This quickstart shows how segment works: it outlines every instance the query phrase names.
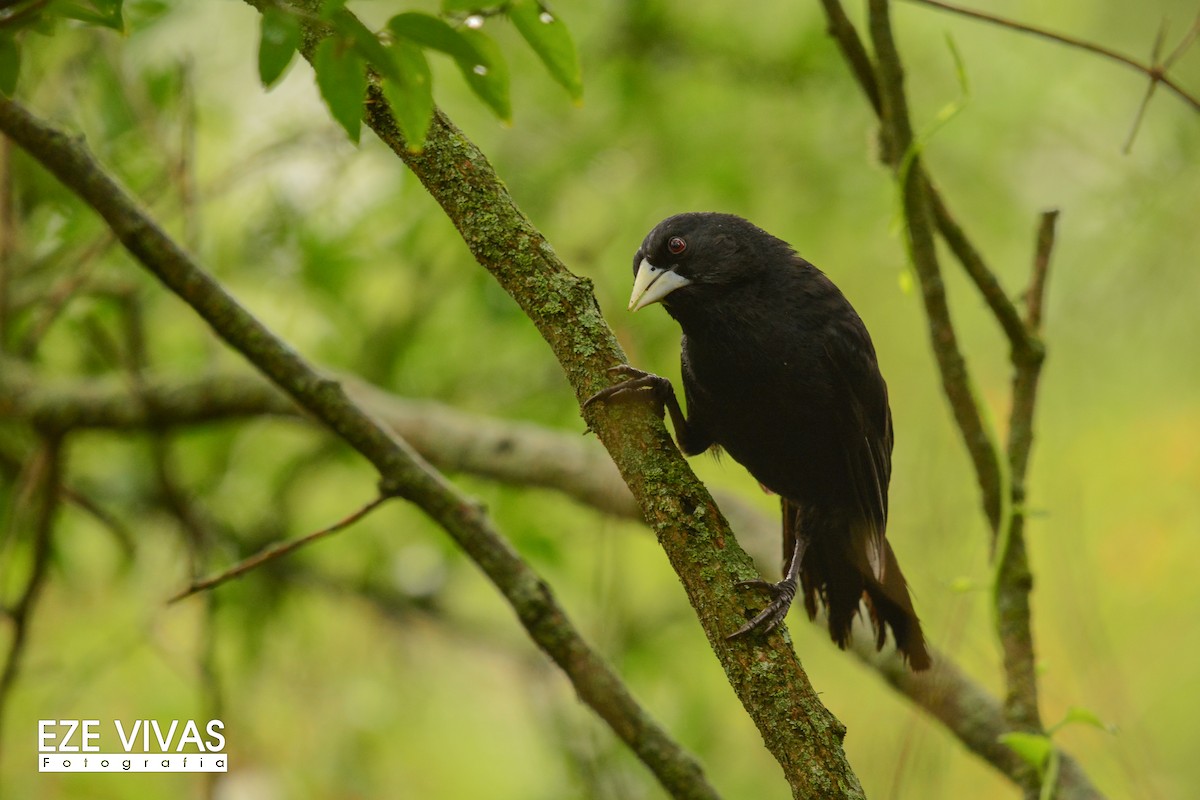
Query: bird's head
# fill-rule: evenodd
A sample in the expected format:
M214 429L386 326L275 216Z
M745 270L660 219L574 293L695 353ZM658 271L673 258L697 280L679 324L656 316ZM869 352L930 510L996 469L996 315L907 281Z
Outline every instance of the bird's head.
M722 292L734 285L752 279L772 262L767 251L779 251L791 256L790 246L738 216L719 213L684 213L664 219L646 237L633 258L634 284L628 309L635 311L660 301L670 310L714 292Z

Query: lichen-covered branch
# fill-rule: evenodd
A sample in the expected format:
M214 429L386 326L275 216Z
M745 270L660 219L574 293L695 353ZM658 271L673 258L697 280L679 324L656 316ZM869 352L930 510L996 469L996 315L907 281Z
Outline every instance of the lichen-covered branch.
M674 445L660 419L645 407L590 409L584 417L610 453L677 574L734 691L783 770L795 797L861 797L863 791L840 746L845 729L820 702L784 632L759 642L727 641L725 636L743 624L750 609L734 583L757 576L751 561L737 544L721 512ZM454 224L473 255L518 304L550 346L580 402L607 384L607 368L627 360L599 311L590 282L571 273L516 204L482 152L439 111L435 111L422 152L410 150L379 88L369 89L364 120L418 178ZM311 59L318 42L330 32L321 24L306 24L301 53ZM295 5L311 14L319 8L318 0L303 0ZM246 0L261 9L265 0Z
M249 313L148 217L126 191L96 163L83 144L41 121L13 101L0 96L0 129L96 211L133 256L193 309L228 343L307 411L370 461L381 475L381 492L410 500L447 531L504 595L535 642L563 669L581 697L645 763L674 797L716 798L697 764L649 717L599 655L580 637L546 584L501 537L484 511L432 468L406 444L348 398L341 384L318 372Z

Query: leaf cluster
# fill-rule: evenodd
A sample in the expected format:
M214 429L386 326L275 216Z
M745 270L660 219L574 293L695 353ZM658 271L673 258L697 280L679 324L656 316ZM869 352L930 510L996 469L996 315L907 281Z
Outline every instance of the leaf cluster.
M432 51L452 59L475 96L501 121L508 122L512 115L509 71L499 46L483 29L490 18L508 19L554 78L577 102L583 94L579 57L566 25L541 2L522 0L490 5L454 0L443 1L441 15L408 10L392 16L380 32L372 31L346 9L344 0L326 0L315 19L305 10L284 4L267 7L262 15L258 61L260 81L269 88L278 82L302 45L305 23L329 25L333 34L320 40L312 59L318 88L334 119L343 127L352 141L359 141L363 103L369 80L378 80L411 150L421 150L434 113L433 80L427 54Z

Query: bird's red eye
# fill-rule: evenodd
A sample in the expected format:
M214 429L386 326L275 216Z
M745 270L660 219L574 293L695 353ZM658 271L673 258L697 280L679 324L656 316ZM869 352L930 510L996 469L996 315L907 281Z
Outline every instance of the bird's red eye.
M687 247L686 243L681 237L671 237L667 244L668 250L675 255L681 254Z

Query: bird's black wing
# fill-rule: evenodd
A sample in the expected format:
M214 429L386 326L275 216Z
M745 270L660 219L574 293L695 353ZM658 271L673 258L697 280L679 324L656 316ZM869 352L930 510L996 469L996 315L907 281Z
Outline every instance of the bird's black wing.
M843 452L845 472L850 489L851 529L856 539L861 539L865 557L875 578L883 583L888 562L885 535L888 512L888 488L890 480L893 439L892 421L885 382L879 372L874 350L864 326L856 314L842 319L825 339L825 353L839 403L834 411L841 441L848 444Z

